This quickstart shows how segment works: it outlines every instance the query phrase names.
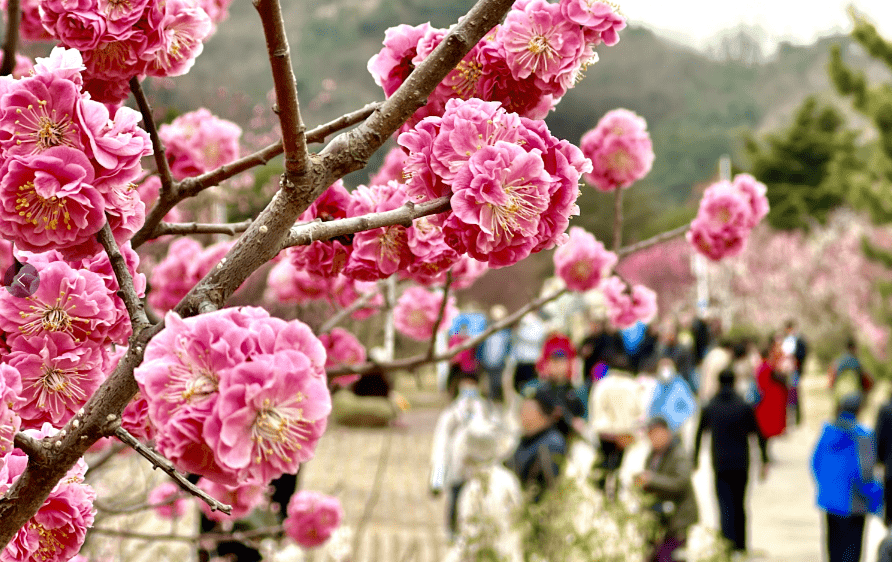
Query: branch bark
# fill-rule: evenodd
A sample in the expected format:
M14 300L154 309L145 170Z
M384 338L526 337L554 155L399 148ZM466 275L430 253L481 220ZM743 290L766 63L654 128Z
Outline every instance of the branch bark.
M637 252L658 244L683 235L690 229L689 223L676 228L656 235L652 237L630 245L620 248L614 252L621 259Z
M16 65L16 58L17 44L19 37L19 30L21 15L20 0L8 0L6 11L7 13L7 25L3 51L3 61L0 67L0 76L4 76L11 75Z
M205 234L226 234L232 236L242 233L249 227L252 221L251 218L241 222L235 223L218 224L212 223L169 223L163 222L159 224L155 231L155 236L174 235Z
M152 463L153 469L159 468L174 480L180 488L204 501L213 511L220 511L228 515L232 512L232 507L217 500L190 482L185 476L178 472L170 461L158 453L142 444L125 429L119 425L114 433L118 439L135 450L139 454Z
M417 205L409 201L399 208L388 211L324 222L313 222L296 225L291 228L282 245L283 249L291 246L308 245L317 240L325 240L372 229L395 225L411 226L413 220L422 217L447 211L450 207L450 197L439 198Z
M162 200L173 195L175 184L166 156L165 149L158 133L150 105L142 88L138 77L132 77L129 82L130 89L134 96L136 102L143 117L143 122L152 142L156 167L161 180L161 188L159 193Z
M352 303L347 307L339 311L322 325L319 331L320 334L328 332L338 325L343 319L365 306L371 298L378 294L377 290L374 291L370 291L361 295Z

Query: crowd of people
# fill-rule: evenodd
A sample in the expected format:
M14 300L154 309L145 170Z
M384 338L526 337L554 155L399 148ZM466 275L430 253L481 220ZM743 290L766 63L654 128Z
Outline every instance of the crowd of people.
M792 320L764 342L722 339L717 323L696 319L689 327L671 323L614 330L604 322L593 322L591 333L576 345L564 333L547 333L542 317L532 312L513 330L498 332L452 365L453 401L443 412L436 427L432 458L431 491L448 493L448 536L460 543L464 530L490 506L494 521L505 521L507 510L523 501L538 502L562 475L562 465L572 446L581 442L597 451L589 479L608 499L616 498L620 487L619 470L630 446L645 435L650 447L643 470L635 475L630 485L646 493L661 530L646 559L655 562L681 560L690 528L700 520L691 476L698 464L702 434L711 433L711 455L721 532L734 559L744 559L748 553L745 500L750 471L750 440L759 445L759 478L769 475L771 440L802 421L801 393L797 390L809 348ZM826 426L815 450L813 465L818 491L817 503L827 514L826 537L830 562L859 560L865 515L882 507L882 487L872 478L873 462L892 462L892 402L880 412L878 459L873 433L854 421L870 382L852 342L847 353L830 368L838 417ZM519 544L507 529L501 535L505 555L510 560ZM480 499L481 490L496 489L498 498Z

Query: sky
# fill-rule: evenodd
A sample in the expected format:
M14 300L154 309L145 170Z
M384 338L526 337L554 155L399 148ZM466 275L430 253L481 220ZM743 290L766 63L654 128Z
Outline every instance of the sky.
M767 36L764 48L767 54L771 52L779 41L787 40L795 44L808 44L821 36L836 32L847 32L852 28L846 8L850 3L874 23L885 37L892 39L892 0L855 0L851 2L839 0L755 0L739 1L711 0L618 0L620 10L632 24L645 25L680 42L702 49L721 31L742 24L760 26L765 30Z

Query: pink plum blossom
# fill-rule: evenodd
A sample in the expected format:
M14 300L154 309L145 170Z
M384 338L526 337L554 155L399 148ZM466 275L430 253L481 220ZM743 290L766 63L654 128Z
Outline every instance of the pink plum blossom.
M617 277L613 276L602 281L600 288L604 296L609 320L616 327L620 329L628 328L639 321L646 323L650 322L657 314L657 296L655 292L641 285L635 285L629 292L627 284Z
M403 167L407 157L406 151L399 147L394 147L388 151L381 166L376 173L371 176L369 180L369 185L380 185L385 184L390 181L396 181L401 184L405 181Z
M278 302L300 304L317 300L331 298L332 280L328 278L319 276L296 268L288 259L282 259L270 270L267 280L271 298Z
M715 261L723 258L740 254L745 247L747 238L753 223L753 205L750 193L742 191L729 181L719 181L708 187L701 200L697 216L692 223L686 237L698 252Z
M353 236L353 249L343 274L356 280L371 281L385 278L411 264L412 256L408 243L407 229L401 225L395 225L359 232ZM353 199L349 211L349 217L396 209L405 203L407 197L400 184L392 181L387 184L367 187L360 185L353 193Z
M161 313L173 308L188 292L196 284L224 257L235 242L222 241L203 249L199 243L189 238L180 238L171 243L167 255L153 270L150 277L152 289L148 298L149 304Z
M334 302L342 308L346 308L352 305L358 298L372 292L372 296L366 300L366 304L351 314L352 319L361 320L369 318L380 310L384 304L384 297L378 289L375 282L359 281L342 275L335 279L332 289L332 297Z
M56 427L62 427L87 401L105 378L106 357L102 348L76 344L71 338L64 334L53 332L33 338L18 337L14 340L6 362L20 373L22 382L22 405L16 409L22 420L23 428L39 428L44 423L49 423Z
M167 157L170 163L172 173L178 180L198 175L233 161L239 156L239 142L242 132L241 128L233 122L218 118L205 108L181 115L168 124L162 125L159 129L159 135L165 144Z
M53 40L53 36L49 34L43 26L41 22L39 10L40 0L20 0L21 18L19 24L19 35L22 40L32 42L41 42ZM8 17L8 0L0 1L0 7L3 11L5 16Z
M16 412L17 406L21 401L20 395L22 390L21 379L18 370L5 363L0 363L0 471L3 467L6 455L10 453L14 447L13 442L15 434L19 431L21 424L21 418Z
M283 525L286 534L300 546L306 548L318 547L328 540L340 524L344 515L343 510L337 498L308 490L300 490L291 497L287 507L287 516Z
M26 56L16 53L15 57L16 63L12 71L12 77L16 79L20 79L29 75L34 66L32 60ZM2 64L3 58L3 53L0 53L0 64Z
M562 0L560 4L562 14L566 19L583 27L587 42L596 44L603 42L608 46L614 45L619 41L618 32L626 27L626 21L616 10L614 6L599 0Z
M565 19L558 4L552 4L544 0L531 0L518 9L517 4L508 14L499 32L498 40L504 47L512 74L517 80L533 76L537 85L547 94L555 94L560 98L572 83L576 72L584 57L587 45L579 25Z
M583 292L597 287L607 272L615 266L618 260L617 256L612 252L607 251L602 243L597 241L594 236L580 227L571 227L568 243L556 249L553 258L557 275L561 277L569 290Z
M626 188L648 174L655 158L650 137L646 129L646 121L629 110L617 109L609 112L598 122L597 126L582 137L580 147L584 155L592 161L593 171L583 176L586 181L601 191L612 191L618 188Z
M184 516L188 510L189 501L183 494L180 488L173 481L166 481L152 489L149 493L147 499L148 504L154 506L154 511L157 516L163 519L178 519Z
M0 328L15 338L31 338L54 332L64 334L77 343L91 342L92 347L103 344L116 322L116 310L106 285L100 276L90 271L74 269L63 261L53 261L38 269L40 281L37 291L32 295L25 298L17 298L4 291L0 292Z
M328 333L321 334L319 338L326 350L327 355L326 368L341 365L351 365L361 363L366 360L366 352L365 348L353 334L344 329L335 327Z
M481 46L477 59L480 69L480 76L477 82L477 97L485 100L499 102L508 111L533 119L543 119L561 98L545 93L533 79L516 79L513 75L501 44L491 42Z
M83 85L83 80L82 73L85 69L81 53L75 49L68 49L61 47L54 47L51 51L49 57L36 57L34 69L37 75L50 75L69 80L79 87Z
M442 227L429 217L422 217L415 220L407 232L409 248L413 256L412 262L405 272L406 276L423 285L429 286L437 283L452 266L458 261L460 256L456 251L446 244Z
M94 178L92 165L81 151L65 146L56 146L31 157L14 156L5 160L0 168L0 233L11 240L22 249L38 252L55 249L76 251L79 245L93 242L93 237L105 222L103 199L91 184Z
M454 296L448 298L440 324L435 327L442 306L443 296L440 292L435 293L421 287L409 287L398 300L393 312L394 326L400 333L417 341L425 341L430 339L435 332L447 328L458 313Z
M66 47L76 49L81 52L88 51L96 47L107 31L107 19L99 13L97 0L42 0L40 4L40 13L43 26L48 31Z
M152 76L179 76L188 72L203 49L203 42L211 32L212 24L208 14L200 7L186 0L168 0L163 5L163 15L158 26L162 38L161 45L145 69L146 74Z
M452 279L452 287L457 290L467 289L475 283L489 268L487 263L475 259L463 254L451 269Z
M736 174L733 180L733 186L746 196L749 202L750 210L750 217L746 224L749 228L753 228L769 213L769 204L766 196L767 186L757 180L751 174Z
M225 309L183 320L173 311L165 315L166 328L147 345L143 364L135 370L134 375L149 405L149 414L155 428L158 449L181 469L197 473L222 484L231 485L250 479L267 482L286 472L294 472L301 463L312 457L316 442L324 430L331 405L324 377L325 349L307 326L296 320L290 322L270 317L263 309L247 307L239 309Z
M427 23L414 27L406 25L401 25L385 30L384 49L370 59L368 63L368 69L377 84L382 87L386 96L390 97L405 80L414 68L412 61L417 54L418 41L433 28Z
M160 177L156 175L151 175L138 185L137 191L146 208L151 208L158 201L161 185ZM175 207L164 216L163 221L171 223L182 222L184 217L182 212Z
M4 550L0 551L0 562L66 562L75 557L85 541L87 529L93 525L95 513L93 506L96 496L95 490L84 482L86 465L81 458L50 492L48 497L35 515L18 530ZM15 450L6 457L5 466L0 466L0 496L4 495L14 481L24 472L29 458L21 451ZM39 430L26 430L26 434L37 440L57 433L48 423Z
M216 499L231 506L233 512L229 515L219 511L214 511L203 501L197 502L206 517L214 521L223 521L240 519L245 517L258 507L262 506L267 500L268 486L261 482L253 481L241 482L235 486L228 486L220 484L206 478L198 480L198 487Z

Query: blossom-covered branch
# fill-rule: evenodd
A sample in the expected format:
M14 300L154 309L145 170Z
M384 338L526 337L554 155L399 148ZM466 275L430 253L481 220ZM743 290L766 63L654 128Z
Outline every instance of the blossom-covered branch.
M568 289L560 289L552 294L533 300L502 320L494 323L481 333L464 341L458 345L451 347L445 351L430 357L425 353L392 361L375 363L369 362L360 364L334 367L326 370L327 376L331 378L347 374L365 374L381 368L386 370L411 369L426 363L450 359L459 353L477 346L492 334L500 330L511 326L518 322L523 316L531 311L536 310L566 293Z
M313 241L324 240L378 228L395 225L411 226L412 221L418 218L447 211L450 207L450 197L442 197L437 199L416 205L410 201L398 208L393 210L325 222L314 222L297 225L292 227L283 244L283 248L294 246L311 244Z
M132 92L142 115L144 124L152 142L156 167L161 180L161 186L160 195L162 200L173 195L174 187L174 181L166 155L164 146L160 139L151 108L142 88L138 77L132 77L129 83Z
M147 241L162 235L157 232L158 225L163 221L163 217L178 203L186 198L193 197L205 190L254 167L265 165L273 158L283 153L283 143L281 140L251 154L195 177L186 178L176 183L170 197L160 198L148 215L143 226L130 241L135 249ZM307 143L321 143L330 135L364 120L380 106L380 102L374 102L331 121L318 126L306 133Z
M237 223L226 223L222 224L210 223L169 223L163 222L159 224L155 232L155 236L172 235L209 234L226 234L232 236L243 232L251 225L252 219L248 219Z
M0 66L0 76L4 76L11 75L16 65L16 59L17 43L19 35L19 27L21 15L20 0L9 0L6 9L7 26L3 51L3 60Z
M122 427L118 427L114 433L116 437L152 463L153 468L159 468L167 474L184 490L204 501L213 511L220 511L227 514L232 513L232 507L217 500L190 482L187 478L177 471L170 461L141 443L126 430Z

